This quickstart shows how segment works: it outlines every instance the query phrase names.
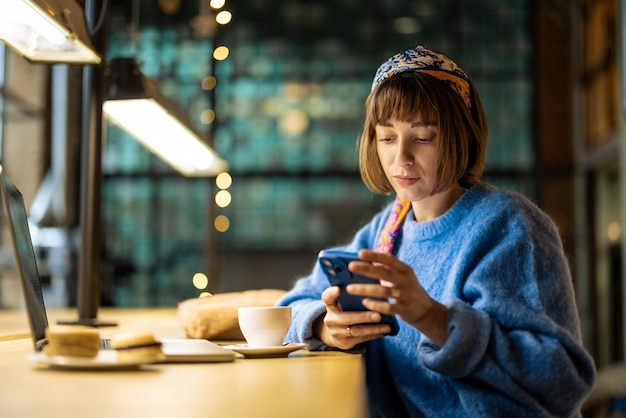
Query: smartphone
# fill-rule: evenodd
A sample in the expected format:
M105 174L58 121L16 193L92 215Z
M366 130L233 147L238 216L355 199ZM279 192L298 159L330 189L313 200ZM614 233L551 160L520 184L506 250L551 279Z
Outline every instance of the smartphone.
M352 261L361 261L356 253L336 250L322 250L318 256L318 261L322 269L332 286L338 286L341 290L338 302L343 311L360 311L369 310L362 304L363 296L352 295L347 293L346 286L351 283L379 284L379 281L368 277L352 273L348 268L348 264ZM389 315L382 315L381 322L391 326L391 331L388 335L396 335L399 330L399 325L395 316Z

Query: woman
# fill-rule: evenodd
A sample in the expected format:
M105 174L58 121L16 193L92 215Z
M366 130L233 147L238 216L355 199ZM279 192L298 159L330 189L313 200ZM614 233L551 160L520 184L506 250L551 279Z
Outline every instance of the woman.
M580 416L580 406L595 380L594 364L582 346L571 276L556 227L548 216L523 196L480 182L485 162L487 123L478 94L467 74L446 56L419 46L393 56L378 69L366 105L366 116L360 140L360 170L364 182L373 192L396 195L395 202L373 217L342 250L357 252L362 261L350 262L350 271L377 279L380 284L347 286L347 293L365 296L366 312L344 312L337 302L339 287L331 287L318 265L309 276L299 280L278 304L292 306L293 320L288 339L308 343L311 350L362 349L365 360L370 417L499 417ZM395 336L386 336L391 327L380 323L381 314L397 315L401 331Z

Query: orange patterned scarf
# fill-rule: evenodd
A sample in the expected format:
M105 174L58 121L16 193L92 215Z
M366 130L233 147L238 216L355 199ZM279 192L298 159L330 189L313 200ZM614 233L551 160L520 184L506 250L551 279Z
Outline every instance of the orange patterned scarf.
M375 251L386 253L392 253L397 239L405 219L411 207L411 202L402 200L396 197L392 210L380 235L378 241Z

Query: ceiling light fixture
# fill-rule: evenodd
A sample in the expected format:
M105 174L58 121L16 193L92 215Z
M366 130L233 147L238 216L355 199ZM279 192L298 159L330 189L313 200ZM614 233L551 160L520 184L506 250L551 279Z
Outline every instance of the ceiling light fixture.
M102 61L101 56L94 50L92 42L87 26L83 7L76 0L0 0L0 39L25 58L33 62L80 64L97 64Z
M161 93L156 81L143 75L134 58L113 58L110 63L109 85L107 98L103 105L103 112L110 121L119 126L150 150L182 174L189 177L214 176L228 170L228 163L217 154L206 142L181 107Z

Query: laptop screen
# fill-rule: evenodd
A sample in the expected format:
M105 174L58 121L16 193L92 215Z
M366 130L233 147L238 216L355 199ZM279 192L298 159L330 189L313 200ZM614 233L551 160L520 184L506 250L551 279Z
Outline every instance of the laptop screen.
M2 166L0 164L0 187L4 204L7 221L13 240L13 245L16 259L16 263L21 279L31 330L36 351L40 351L45 343L45 330L48 324L43 295L30 233L26 211L22 195L7 176Z

